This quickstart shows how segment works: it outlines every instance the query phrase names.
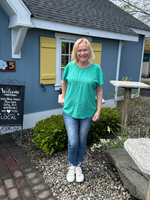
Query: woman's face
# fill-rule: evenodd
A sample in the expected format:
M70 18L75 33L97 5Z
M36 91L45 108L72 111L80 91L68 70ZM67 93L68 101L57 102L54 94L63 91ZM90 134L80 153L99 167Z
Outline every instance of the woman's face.
M82 42L78 45L77 53L77 57L80 62L87 62L90 56L90 54L86 43Z

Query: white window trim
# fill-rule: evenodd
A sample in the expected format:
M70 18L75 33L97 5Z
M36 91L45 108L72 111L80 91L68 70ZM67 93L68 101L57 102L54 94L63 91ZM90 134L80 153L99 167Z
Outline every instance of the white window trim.
M61 42L64 41L75 42L77 39L82 38L83 38L83 36L73 35L65 34L55 33L56 43L56 79L55 90L60 90L61 86L61 68L60 70L61 62ZM92 39L91 37L84 37L87 39L88 39L91 43Z

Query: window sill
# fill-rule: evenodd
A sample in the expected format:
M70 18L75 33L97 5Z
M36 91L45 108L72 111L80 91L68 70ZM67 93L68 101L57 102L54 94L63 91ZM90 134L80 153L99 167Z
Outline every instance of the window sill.
M55 91L57 91L61 89L62 88L61 84L56 84L54 85L55 87Z

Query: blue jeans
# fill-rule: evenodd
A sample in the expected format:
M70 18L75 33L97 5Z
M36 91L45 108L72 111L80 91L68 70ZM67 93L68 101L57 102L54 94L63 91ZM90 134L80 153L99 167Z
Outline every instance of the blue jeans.
M81 166L85 154L87 142L87 138L88 132L91 126L92 122L92 117L84 119L77 119L70 116L63 112L64 122L65 120L65 125L67 130L68 140L68 151L69 165L72 166Z

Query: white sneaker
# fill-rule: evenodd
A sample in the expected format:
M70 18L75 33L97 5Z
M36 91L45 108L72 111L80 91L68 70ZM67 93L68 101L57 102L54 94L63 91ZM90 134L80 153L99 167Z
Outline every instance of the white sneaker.
M69 182L73 182L75 178L75 175L74 177L76 167L74 166L70 166L72 167L68 167L67 180Z
M84 175L83 175L81 167L76 167L76 181L79 182L83 182L84 178Z

